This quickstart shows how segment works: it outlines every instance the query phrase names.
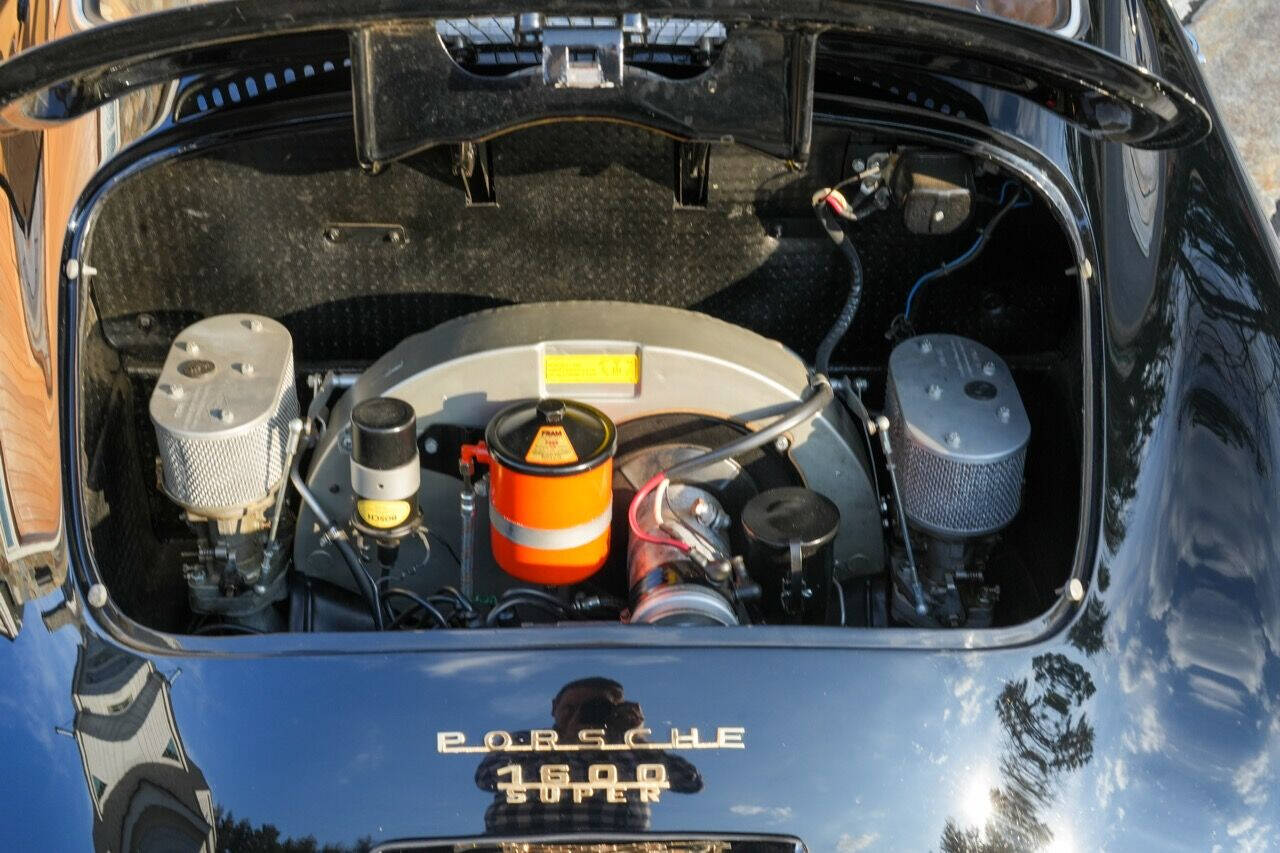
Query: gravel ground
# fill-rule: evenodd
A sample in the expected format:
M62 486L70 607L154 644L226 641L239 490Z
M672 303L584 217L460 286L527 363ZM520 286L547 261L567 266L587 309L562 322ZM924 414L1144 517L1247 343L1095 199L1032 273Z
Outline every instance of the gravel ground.
M1171 4L1196 38L1204 56L1204 70L1219 110L1251 174L1266 211L1272 215L1272 223L1280 233L1280 101L1275 97L1280 83L1280 4L1275 0L1171 0Z

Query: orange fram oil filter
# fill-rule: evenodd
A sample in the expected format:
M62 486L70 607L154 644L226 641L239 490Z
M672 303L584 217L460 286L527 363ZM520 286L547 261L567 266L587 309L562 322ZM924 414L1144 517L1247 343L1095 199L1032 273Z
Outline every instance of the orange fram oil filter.
M539 584L558 585L580 582L600 569L608 556L612 515L612 461L617 445L617 430L606 414L588 405L567 399L524 400L501 411L487 424L484 446L476 456L490 464L489 507L492 552L500 568L519 579Z

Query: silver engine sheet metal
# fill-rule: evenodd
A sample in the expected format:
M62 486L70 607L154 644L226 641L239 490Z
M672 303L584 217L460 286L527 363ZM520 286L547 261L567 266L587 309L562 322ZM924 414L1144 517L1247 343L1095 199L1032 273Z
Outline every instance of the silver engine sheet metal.
M212 517L233 513L270 495L282 480L288 424L299 412L294 376L291 336L284 326L271 318L249 314L225 314L198 321L180 332L171 345L148 407L156 432L166 491L174 501L200 515Z
M997 354L980 343L954 335L937 334L915 337L899 344L890 356L885 409L898 462L904 506L909 522L933 534L951 538L963 538L994 532L1010 523L1020 506L1025 453L1030 436L1030 423L1009 368Z
M353 503L349 473L349 421L354 404L381 394L406 400L417 411L419 436L432 423L482 428L497 411L517 400L553 395L574 398L598 407L617 423L660 412L689 412L721 417L759 428L795 404L806 393L809 375L803 360L777 342L702 314L679 309L630 303L577 301L527 304L494 309L459 318L408 338L373 364L335 404L306 478L325 510L335 519L349 518ZM844 409L834 401L816 418L792 431L789 453L810 487L838 505L843 523L834 547L837 566L843 576L874 573L883 567L883 544L879 513L864 442ZM438 538L455 545L459 540L459 480L424 469L420 501L425 522ZM352 581L337 554L321 542L313 515L304 509L295 542L295 566L307 573L347 587ZM486 582L503 583L488 551L487 520L482 500L476 551L476 590L487 593ZM421 586L457 583L455 563L437 546ZM396 572L411 571L423 558L420 544L402 546ZM569 354L609 356L579 363L546 357Z

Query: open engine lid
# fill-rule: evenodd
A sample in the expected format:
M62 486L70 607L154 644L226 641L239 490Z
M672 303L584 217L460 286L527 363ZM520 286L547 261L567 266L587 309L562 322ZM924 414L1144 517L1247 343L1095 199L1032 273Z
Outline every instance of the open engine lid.
M541 12L510 15L514 39L538 53L538 65L501 76L481 74L461 64L437 24L491 13L492 5L463 0L426 4L412 0L217 0L115 21L77 17L75 33L20 52L0 66L0 132L37 128L74 118L134 89L279 53L282 37L345 32L350 39L358 151L363 162L376 166L433 145L475 141L539 121L603 118L639 123L690 141L736 141L781 157L803 160L807 156L817 35L835 30L837 54L906 66L1017 93L1056 113L1090 135L1147 148L1172 147L1197 140L1210 130L1209 115L1191 96L1151 73L1064 34L1081 0L1024 0L1022 20L1037 20L1036 9L1053 7L1042 28L953 8L950 0L801 0L781 6L768 0L702 3L557 0ZM635 46L644 44L644 16L715 22L724 28L724 42L703 73L683 78L654 73L633 63Z

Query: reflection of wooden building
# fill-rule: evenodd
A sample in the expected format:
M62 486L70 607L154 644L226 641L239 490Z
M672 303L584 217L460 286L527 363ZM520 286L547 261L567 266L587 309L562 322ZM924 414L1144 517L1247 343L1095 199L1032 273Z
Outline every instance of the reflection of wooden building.
M210 853L215 850L214 808L211 793L201 770L188 758L172 711L169 682L150 661L113 648L87 632L78 653L72 696L76 711L74 730L91 799L95 808L94 849L116 851L198 851Z

